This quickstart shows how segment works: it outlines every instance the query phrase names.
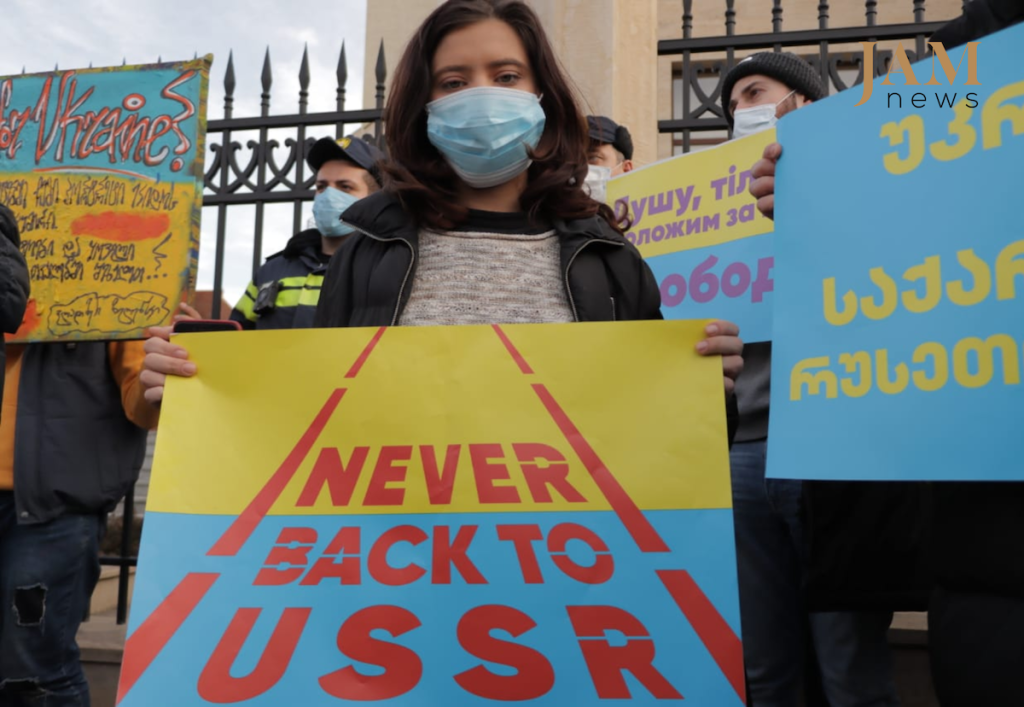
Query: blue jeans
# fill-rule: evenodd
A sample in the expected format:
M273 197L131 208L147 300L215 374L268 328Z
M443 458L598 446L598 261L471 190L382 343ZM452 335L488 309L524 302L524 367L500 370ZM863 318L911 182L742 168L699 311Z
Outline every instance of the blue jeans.
M13 492L0 490L0 707L90 707L89 690L80 663L76 636L99 575L98 546L104 526L100 515L66 515L40 525L17 525Z
M803 566L803 528L801 520L802 481L765 478L766 441L735 443L730 454L743 644L750 707L795 707L799 703L803 674L805 643L805 618L809 621L814 650L821 670L823 689L831 707L898 707L899 701L894 686L887 632L893 614L884 612L827 612L806 614L801 589Z

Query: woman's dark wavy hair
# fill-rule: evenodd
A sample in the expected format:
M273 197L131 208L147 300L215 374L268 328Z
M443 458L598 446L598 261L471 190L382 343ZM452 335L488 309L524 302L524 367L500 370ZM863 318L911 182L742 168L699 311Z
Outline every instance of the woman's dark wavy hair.
M572 86L561 67L537 16L522 0L448 0L431 14L412 37L394 73L390 97L384 111L390 158L384 166L386 190L397 196L405 209L421 224L437 228L451 228L467 219L467 209L457 204L458 177L428 139L426 105L430 101L433 83L432 71L433 57L442 39L453 31L490 18L505 22L517 33L525 48L546 118L545 130L532 158L526 189L520 203L532 219L581 219L599 214L616 230L622 232L613 209L590 198L582 189L588 168L589 133L585 117L576 101Z

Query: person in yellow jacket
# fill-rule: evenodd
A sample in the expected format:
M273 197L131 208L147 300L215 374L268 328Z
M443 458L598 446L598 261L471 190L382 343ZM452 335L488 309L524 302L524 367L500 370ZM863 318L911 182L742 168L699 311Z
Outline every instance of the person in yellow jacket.
M44 704L50 707L89 706L89 690L81 667L75 637L99 575L98 546L105 528L105 517L134 483L145 454L146 430L156 428L159 412L145 402L139 376L145 356L142 341L10 345L7 350L0 431L0 705Z

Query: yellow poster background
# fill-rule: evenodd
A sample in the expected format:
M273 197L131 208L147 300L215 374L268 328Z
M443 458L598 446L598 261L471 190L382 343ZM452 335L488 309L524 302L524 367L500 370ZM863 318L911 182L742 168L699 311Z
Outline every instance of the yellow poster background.
M535 384L544 386L634 502L643 510L731 507L721 361L696 355L694 346L703 336L703 322L658 322L556 325L511 325L500 328L533 372L526 375L492 327L402 327L386 329L355 377L346 377L378 331L373 329L192 334L174 338L188 349L200 372L192 379L172 378L167 385L148 509L161 512L237 515L250 503L290 453L335 389L346 389L339 405L270 514L421 513L533 510L605 510L610 507L536 393ZM441 464L447 444L501 444L510 478L497 484L517 488L522 504L480 504L467 449L460 455L451 505L430 505L418 453L409 461L404 483L405 501L399 508L362 505L380 445L434 445ZM333 508L325 488L314 507L295 507L321 448L337 448L345 461L357 445L372 448L348 508ZM570 467L568 479L587 501L570 504L554 492L550 503L534 503L511 449L517 443L544 443L564 453Z
M607 189L607 201L613 206L621 199L628 197L634 224L630 231L642 255L646 258L692 249L707 247L773 231L773 222L756 211L756 200L749 194L749 186L740 176L760 159L766 146L775 141L776 130L772 129L709 149L676 156L619 176L609 181ZM671 202L671 208L653 215L647 206L637 221L637 206L642 199L660 199L659 205L667 204L677 188L684 191L693 185L689 209L683 214L678 213L678 202ZM644 231L652 231L656 228L668 229L669 225L697 218L702 222L701 232L657 241L641 237ZM703 225L716 217L719 228L710 231ZM750 220L742 221L740 211L748 206L744 215L751 215ZM727 180L716 189L712 182ZM720 189L723 198L715 199ZM699 197L699 207L692 206Z

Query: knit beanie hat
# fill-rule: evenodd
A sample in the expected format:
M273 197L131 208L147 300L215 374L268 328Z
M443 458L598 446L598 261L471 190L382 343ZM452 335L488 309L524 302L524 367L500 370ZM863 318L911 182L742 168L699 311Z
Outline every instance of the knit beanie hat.
M797 55L787 52L760 52L742 60L731 69L725 78L721 95L721 102L730 130L733 126L733 117L729 109L729 105L733 88L737 81L750 75L763 75L777 80L814 102L827 96L825 87L818 72L808 63Z

